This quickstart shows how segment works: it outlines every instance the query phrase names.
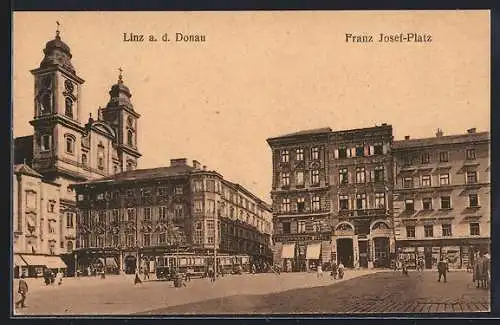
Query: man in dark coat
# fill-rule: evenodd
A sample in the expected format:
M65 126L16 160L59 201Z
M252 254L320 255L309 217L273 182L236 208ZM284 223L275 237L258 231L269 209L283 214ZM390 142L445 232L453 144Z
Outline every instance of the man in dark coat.
M437 266L438 270L438 282L442 281L441 280L442 275L443 276L445 284L447 281L447 276L446 278L447 270L447 264L444 258L445 257L441 257L440 261L439 261Z
M16 303L16 307L20 307L19 306L24 309L25 305L26 296L28 292L28 287L27 283L24 278L24 274L22 274L20 279L19 284L18 292L20 296L20 298Z

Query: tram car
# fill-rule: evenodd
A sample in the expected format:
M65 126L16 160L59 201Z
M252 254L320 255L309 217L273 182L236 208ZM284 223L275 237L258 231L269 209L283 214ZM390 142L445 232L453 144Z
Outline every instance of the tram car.
M214 256L200 255L189 253L174 253L156 257L156 275L158 279L167 280L173 280L175 272L186 274L189 278L198 277L207 277L209 267L213 266ZM230 256L222 255L217 257L218 273L229 274L236 274L249 271L249 257L245 255Z

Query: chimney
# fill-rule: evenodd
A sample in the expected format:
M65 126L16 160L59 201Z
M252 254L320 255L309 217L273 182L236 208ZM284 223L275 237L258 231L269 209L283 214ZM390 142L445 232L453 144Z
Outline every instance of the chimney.
M203 171L206 171L207 170L207 166L203 165Z
M407 134L405 137L405 140L409 140L410 138L409 134L408 136Z
M436 133L436 137L442 137L443 135L443 131L439 128L438 128Z
M470 134L475 134L476 132L476 128L471 128L467 130L467 133Z
M387 126L387 123L382 123L382 126Z
M192 161L193 166L196 170L200 170L201 168L201 163L199 161L195 160Z
M178 158L176 159L171 159L170 161L170 165L171 167L180 166L187 166L187 159L185 158Z

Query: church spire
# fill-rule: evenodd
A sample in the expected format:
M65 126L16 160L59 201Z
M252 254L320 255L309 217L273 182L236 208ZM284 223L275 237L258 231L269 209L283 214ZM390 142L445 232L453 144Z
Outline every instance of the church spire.
M59 29L60 25L59 21L56 21L57 26L56 31L56 38L60 38L60 31Z

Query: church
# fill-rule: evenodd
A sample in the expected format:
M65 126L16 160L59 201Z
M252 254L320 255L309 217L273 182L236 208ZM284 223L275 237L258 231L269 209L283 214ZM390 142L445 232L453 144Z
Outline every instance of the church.
M121 69L116 83L112 85L109 91L109 100L105 107L97 109L97 115L85 117L82 102L82 92L85 80L80 77L72 63L71 49L62 39L58 28L54 39L47 42L43 52L43 58L38 68L31 70L34 80L33 119L29 122L33 127L33 135L14 138L13 199L13 245L15 276L40 276L44 266L53 269L72 269L70 252L75 248L76 232L76 195L71 185L76 183L100 178L135 169L141 154L138 149L137 137L139 114L131 103L132 94L124 83Z

